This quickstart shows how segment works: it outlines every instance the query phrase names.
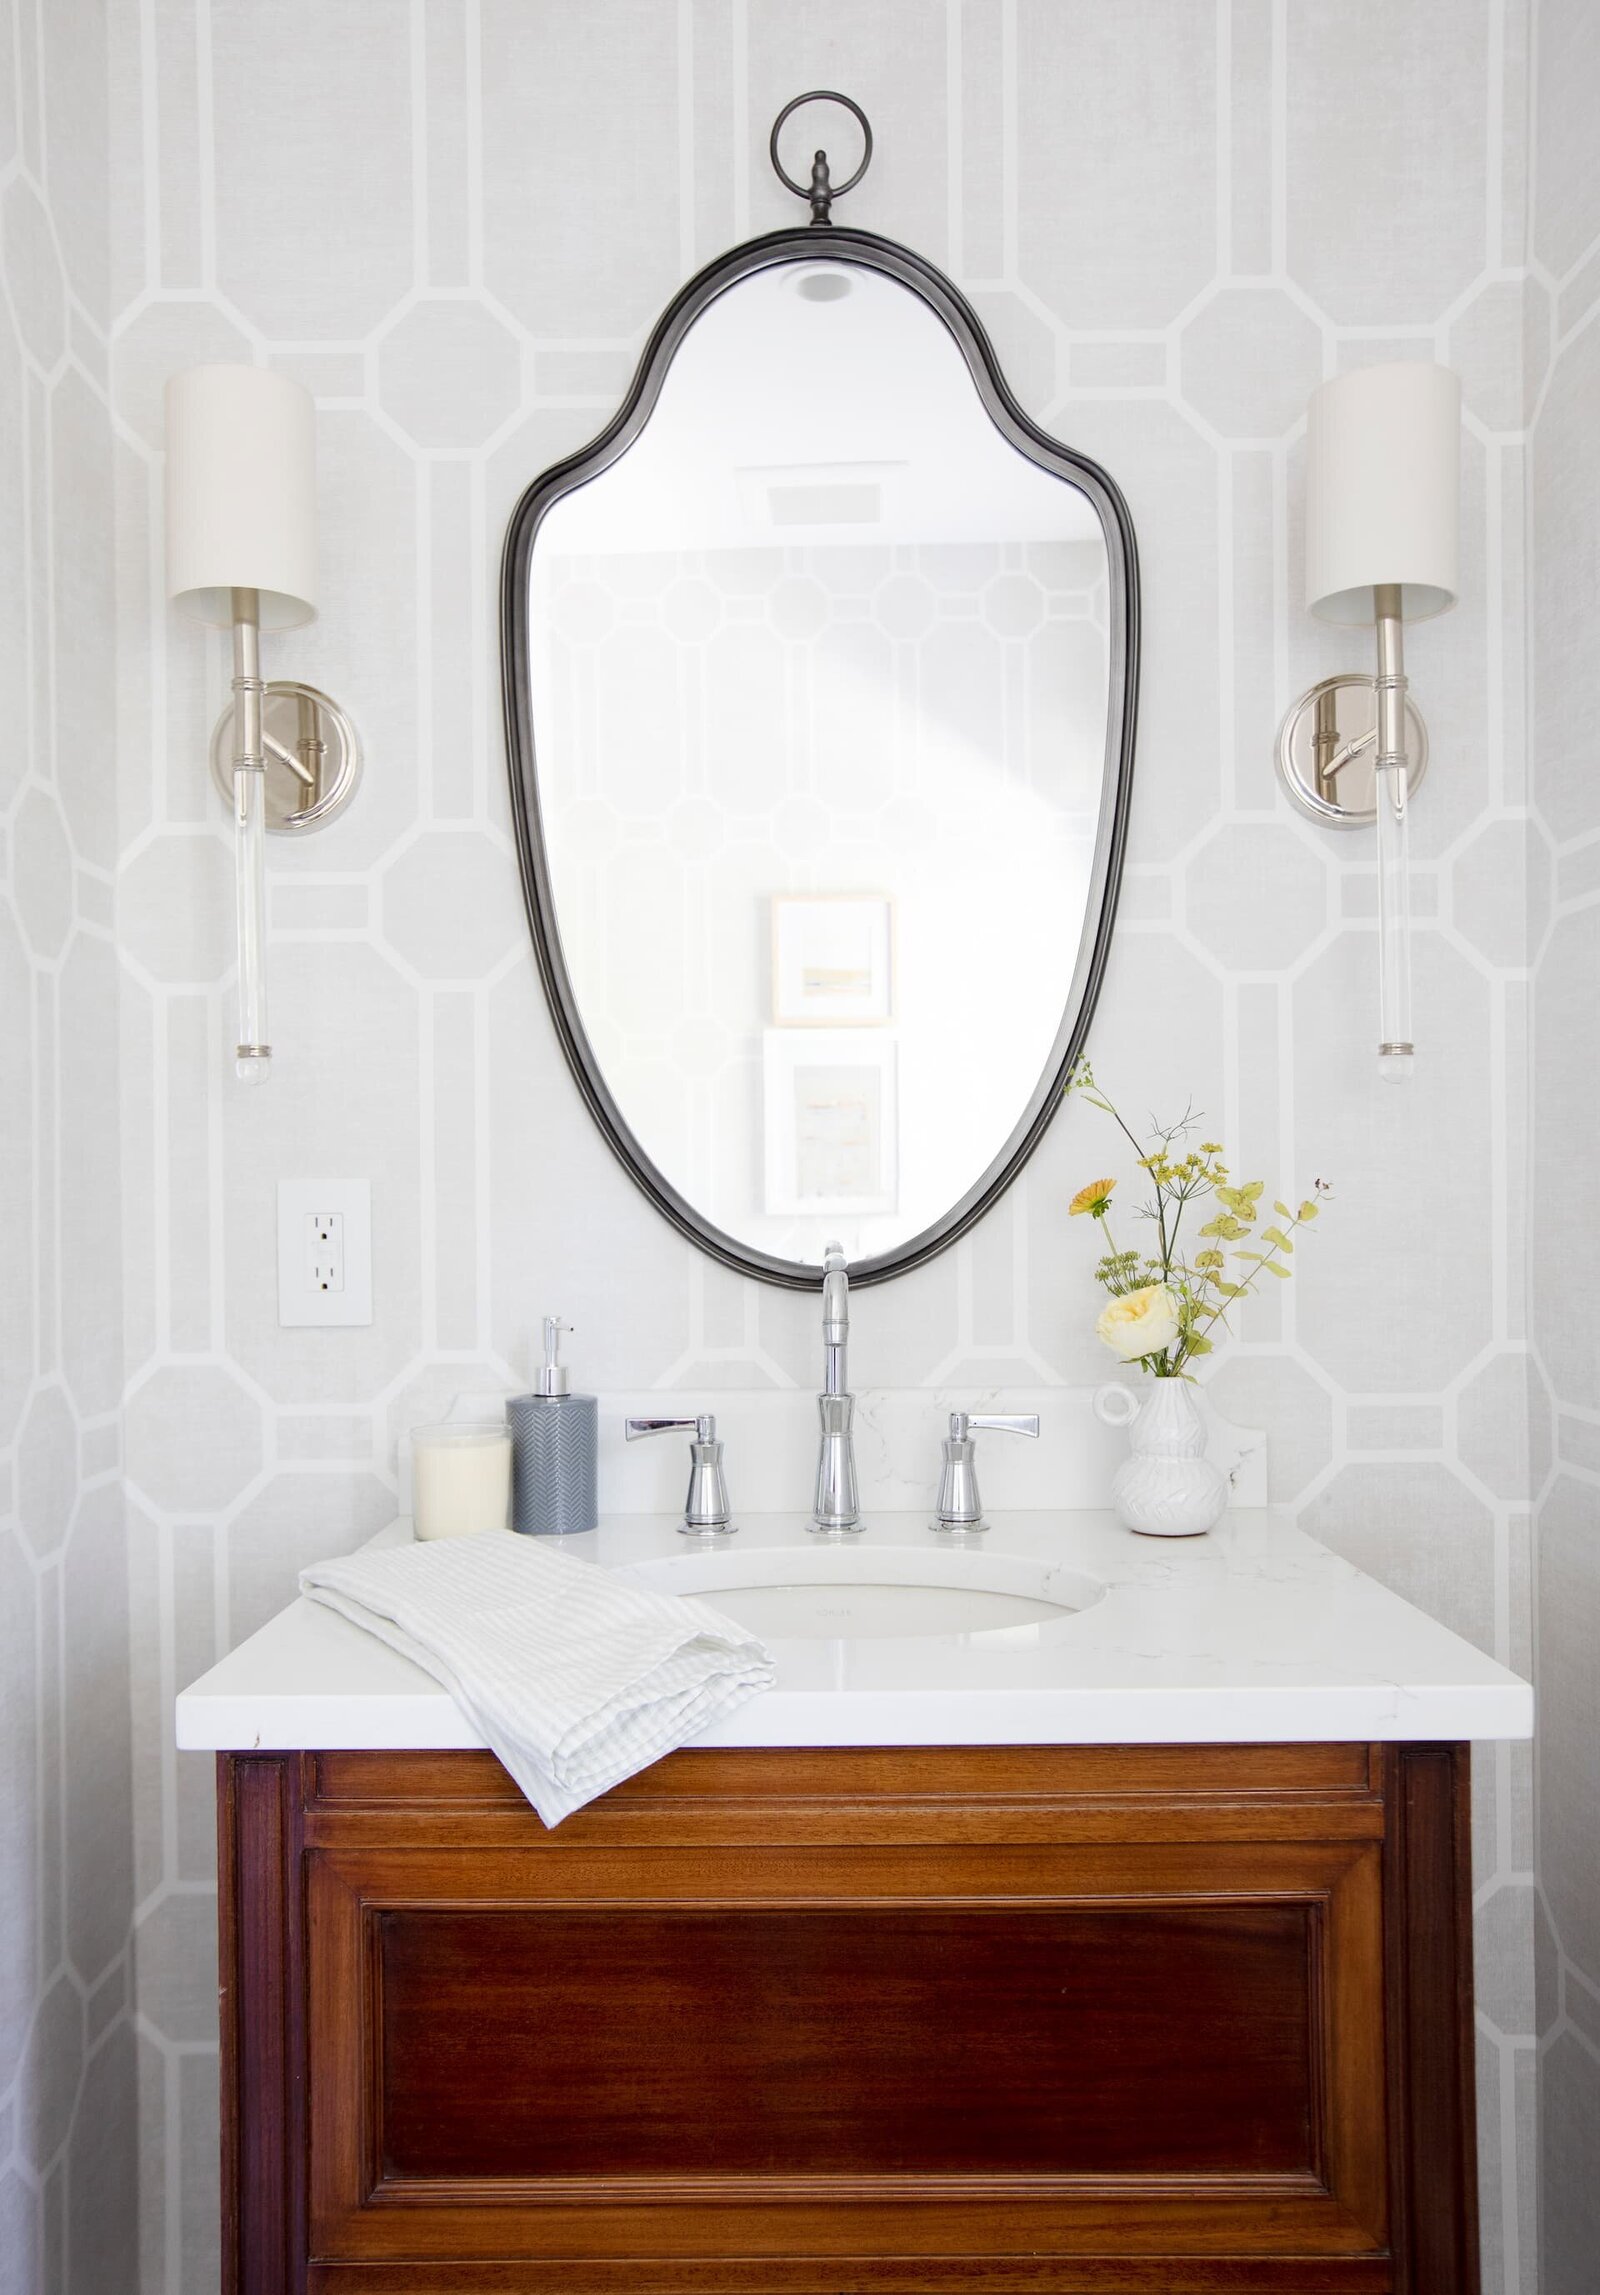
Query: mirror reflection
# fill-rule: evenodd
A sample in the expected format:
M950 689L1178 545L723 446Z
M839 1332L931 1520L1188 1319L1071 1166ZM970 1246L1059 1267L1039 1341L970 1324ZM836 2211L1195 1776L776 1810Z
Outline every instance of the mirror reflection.
M1113 653L1106 536L1090 496L1014 447L987 412L960 346L933 307L896 279L860 264L811 257L757 271L726 288L687 328L642 431L609 467L553 502L537 526L528 578L529 705L552 924L594 1066L644 1157L704 1221L747 1252L815 1265L834 1236L853 1262L880 1257L937 1226L989 1175L1051 1081L1082 989L1081 960L1101 896Z

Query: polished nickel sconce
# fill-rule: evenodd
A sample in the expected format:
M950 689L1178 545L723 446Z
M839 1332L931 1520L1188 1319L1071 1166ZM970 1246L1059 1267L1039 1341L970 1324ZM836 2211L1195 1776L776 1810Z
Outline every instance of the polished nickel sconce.
M315 476L313 403L301 386L262 368L206 364L171 377L166 388L166 527L168 595L201 622L232 629L233 699L215 728L211 746L212 775L233 813L237 904L237 1075L242 1082L262 1082L270 1072L265 980L265 836L324 827L347 807L361 775L360 747L350 719L322 693L302 683L263 683L260 673L260 632L298 627L315 612Z
M1377 833L1380 1074L1402 1081L1413 1071L1408 811L1427 766L1426 728L1408 695L1401 625L1443 612L1457 602L1461 385L1453 372L1425 361L1360 368L1323 384L1309 402L1307 438L1306 578L1308 610L1337 624L1376 626L1377 674L1348 673L1322 680L1294 703L1279 729L1277 773L1291 800L1312 820L1342 828L1375 827Z

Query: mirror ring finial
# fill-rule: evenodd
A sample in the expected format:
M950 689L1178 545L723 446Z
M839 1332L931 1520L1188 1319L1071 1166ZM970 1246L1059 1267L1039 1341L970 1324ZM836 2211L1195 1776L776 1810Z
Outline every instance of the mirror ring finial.
M835 91L820 89L801 94L787 103L776 117L769 141L769 153L775 173L787 189L810 203L812 224L825 225L831 223L831 202L854 188L866 173L873 155L873 135L867 116L857 102ZM812 102L830 102L849 111L862 128L864 140L863 156L854 173L837 186L831 182L826 152L820 148L815 152L810 184L802 184L787 173L779 156L779 135L785 123L796 110Z

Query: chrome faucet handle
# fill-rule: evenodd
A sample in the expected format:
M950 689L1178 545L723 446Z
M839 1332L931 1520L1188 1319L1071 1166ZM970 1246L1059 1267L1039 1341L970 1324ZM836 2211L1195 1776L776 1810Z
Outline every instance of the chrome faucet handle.
M1041 1423L1037 1414L1004 1415L976 1414L952 1411L949 1420L949 1434L943 1445L943 1460L935 1517L929 1527L936 1532L964 1534L985 1531L989 1526L983 1515L975 1468L975 1435L978 1430L1007 1432L1037 1439Z
M735 1535L737 1528L731 1521L723 1467L724 1443L717 1438L715 1416L704 1414L694 1417L629 1417L624 1424L627 1441L683 1430L691 1434L691 1467L683 1519L678 1526L680 1534L691 1536Z
M1041 1429L1038 1414L1006 1415L983 1415L952 1412L950 1418L950 1434L953 1439L965 1439L968 1430L1001 1431L1037 1438Z

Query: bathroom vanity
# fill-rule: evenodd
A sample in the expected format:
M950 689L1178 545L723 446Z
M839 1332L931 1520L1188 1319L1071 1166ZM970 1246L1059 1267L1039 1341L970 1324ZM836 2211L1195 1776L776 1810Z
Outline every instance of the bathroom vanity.
M998 1515L979 1553L889 1516L847 1545L809 1539L801 1517L756 1517L712 1551L686 1549L669 1518L618 1520L573 1545L597 1560L765 1621L780 1679L715 1730L548 1832L444 1692L409 1663L332 1613L296 1602L179 1699L180 1743L219 1751L226 2288L230 2294L493 2295L838 2295L843 2289L1178 2295L1227 2290L1465 2295L1477 2285L1466 1740L1527 1735L1532 1692L1490 1660L1270 1514L1243 1511L1203 1541L1136 1541L1099 1513Z

